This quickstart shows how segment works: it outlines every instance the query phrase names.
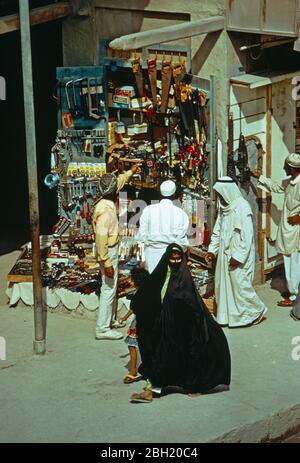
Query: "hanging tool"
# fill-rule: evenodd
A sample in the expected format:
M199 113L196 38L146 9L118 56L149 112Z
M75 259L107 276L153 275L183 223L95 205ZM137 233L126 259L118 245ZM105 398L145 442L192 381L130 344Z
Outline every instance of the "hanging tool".
M238 153L238 157L237 166L239 170L240 174L239 175L239 179L241 184L245 184L249 182L251 177L250 170L248 163L248 153L247 149L244 135L241 133L240 135Z
M161 101L160 110L161 114L166 112L168 103L170 86L171 85L172 73L171 61L163 59L162 64L161 74L162 76L162 90Z
M62 124L65 129L72 128L74 127L74 122L71 104L68 92L68 88L69 86L73 81L74 80L69 80L71 81L66 82L65 87L65 93L67 105L68 110L63 112L62 115Z
M227 141L228 150L227 171L227 175L233 179L233 180L237 181L237 176L235 163L234 158L234 154L233 147L234 143L233 138L233 114L229 112L228 121L228 143Z
M180 57L180 53L179 55L179 61L172 64L172 71L175 84L176 83L178 83L182 81L186 73L185 64L184 62L181 62Z
M77 105L76 88L77 85L84 80L84 78L80 78L80 79L75 80L72 82L73 94L73 113L74 117L82 117L83 115L83 110L81 104L80 105ZM79 102L81 103L81 101Z
M140 97L142 98L143 96L144 91L143 90L143 78L142 69L141 65L140 58L135 56L135 58L131 60L132 65L132 69L135 76L137 88L139 96Z
M148 72L151 89L152 97L153 109L155 110L156 109L157 101L157 74L156 63L156 59L148 59L147 64L148 68Z
M97 79L95 78L87 78L87 83L88 105L89 111L88 113L90 118L98 120L105 118L106 117L102 115L102 111L100 109L99 93L98 92ZM94 82L94 85L91 85L92 82Z

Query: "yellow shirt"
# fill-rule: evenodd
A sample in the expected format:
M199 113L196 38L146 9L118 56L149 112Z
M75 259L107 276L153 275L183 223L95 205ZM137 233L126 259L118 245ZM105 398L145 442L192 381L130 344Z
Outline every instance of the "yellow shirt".
M119 240L119 228L117 212L115 203L111 200L101 199L96 205L93 216L93 226L95 234L95 240L98 260L103 263L105 267L110 267L112 264L109 258L108 252L108 248L117 245ZM119 192L124 186L132 175L132 171L130 170L118 176L117 192Z

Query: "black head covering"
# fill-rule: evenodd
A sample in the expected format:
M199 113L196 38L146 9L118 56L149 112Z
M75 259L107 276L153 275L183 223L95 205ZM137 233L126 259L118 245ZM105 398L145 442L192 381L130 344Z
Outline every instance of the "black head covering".
M142 361L140 371L145 377L149 378L153 386L179 386L191 392L205 392L221 384L230 385L230 354L226 338L221 328L212 317L202 300L195 286L182 249L176 244L170 244L154 271L146 277L133 299L130 307L136 313L138 340ZM182 261L178 266L170 267L171 274L163 301L161 301L161 292L168 273L170 255L175 249L181 253Z

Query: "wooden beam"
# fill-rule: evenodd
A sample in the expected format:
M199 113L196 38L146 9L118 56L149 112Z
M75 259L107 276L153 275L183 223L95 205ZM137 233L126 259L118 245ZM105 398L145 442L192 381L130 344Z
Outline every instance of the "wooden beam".
M120 50L133 50L159 43L163 43L194 36L216 31L223 30L225 26L224 16L215 16L205 19L197 20L150 30L135 33L122 36L113 40L109 44L109 48Z
M59 19L64 17L68 15L72 12L72 7L69 2L61 2L63 3L54 4L34 9L30 11L30 25L32 26L43 23ZM5 16L0 18L0 35L3 34L15 31L20 29L20 21L18 13L13 15Z

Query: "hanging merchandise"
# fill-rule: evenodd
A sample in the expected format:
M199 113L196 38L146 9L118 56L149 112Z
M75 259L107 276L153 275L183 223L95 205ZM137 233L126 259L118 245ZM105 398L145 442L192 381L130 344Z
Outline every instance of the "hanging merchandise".
M181 82L184 78L186 74L186 72L185 63L180 60L180 54L179 57L179 61L177 62L172 63L172 72L175 84Z
M156 59L149 59L147 62L148 72L151 90L152 95L152 99L153 109L155 110L157 103L157 74L156 63Z
M117 113L117 121L116 132L119 134L123 134L127 131L126 130L124 122L121 121L120 112L120 110L118 110Z
M188 211L192 227L191 239L194 255L202 256L208 241L207 198L209 194L207 141L213 146L210 136L206 110L209 110L210 83L206 81L204 89L198 87L203 81L187 73L185 60L182 53L189 59L189 51L175 45L162 51L161 45L158 50L146 48L133 53L133 59L123 52L116 57L106 44L99 66L58 68L57 73L58 83L56 87L59 116L59 126L54 146L51 151L51 169L44 181L45 185L57 194L57 217L43 269L43 284L53 288L63 288L85 294L99 293L99 266L96 260L96 248L92 220L93 203L98 193L99 178L108 171L117 175L129 170L133 164L139 163L140 171L130 177L126 190L126 211L122 210L124 204L120 203L120 239L119 244L120 280L118 294L123 295L133 290L128 277L131 269L142 264L145 260L143 243L137 242L137 229L129 224L136 212L130 211L129 204L135 197L149 201L158 199L160 183L168 179L174 180L183 198L183 208ZM195 258L190 265L198 288L203 288L208 279L207 268ZM239 153L239 166L245 178L247 154L241 141ZM18 268L28 279L29 266L20 264ZM15 274L10 278L21 278Z
M102 86L97 85L97 78L88 78L87 81L88 106L89 110L89 117L98 120L106 117L102 114L105 110L105 105L104 100L101 99L101 95L103 92Z
M233 179L233 180L237 181L237 176L235 163L234 158L234 152L233 148L234 144L233 136L233 117L232 113L230 113L228 119L228 144L227 142L228 149L227 170L227 175Z
M187 136L194 139L196 137L195 126L193 111L192 94L192 90L191 85L184 81L180 81L175 84L175 93L185 130Z
M196 88L193 92L193 107L194 117L197 123L197 138L199 143L206 143L207 138L208 134L207 120L206 118L205 107L207 99L206 93L203 91Z
M143 76L141 64L139 56L137 59L135 56L135 58L131 60L132 64L132 69L136 80L136 84L138 92L139 97L142 98L144 94L143 85Z
M66 129L73 128L74 126L73 110L71 104L71 98L68 92L68 86L72 83L72 79L71 81L66 82L64 87L65 89L65 93L67 105L67 109L63 111L62 112L62 127Z
M172 70L171 61L169 60L163 59L162 63L161 74L162 89L161 90L161 101L160 110L161 114L166 112L169 98L169 92L171 83L172 75Z
M246 184L250 182L251 175L250 174L250 169L248 163L248 153L245 141L245 137L241 132L240 136L239 141L238 155L237 166L239 170L239 174L238 177L241 184Z

